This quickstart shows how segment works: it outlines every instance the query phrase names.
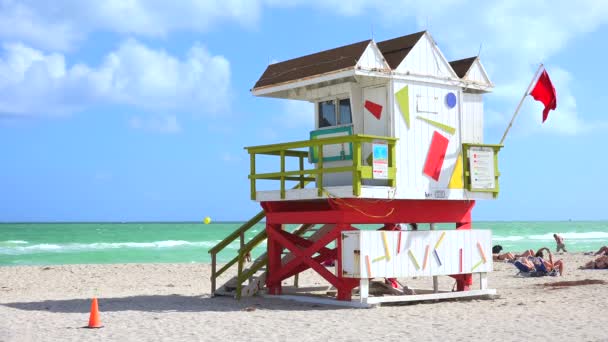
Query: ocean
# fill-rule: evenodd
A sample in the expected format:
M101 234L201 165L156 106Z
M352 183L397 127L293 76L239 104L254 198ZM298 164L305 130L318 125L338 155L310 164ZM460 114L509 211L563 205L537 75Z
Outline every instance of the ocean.
M105 263L182 263L211 262L208 250L241 225L241 222L224 222L207 224L199 223L4 223L0 224L0 266ZM474 222L474 229L490 229L493 233L493 243L502 245L505 251L521 252L526 249L537 249L545 246L555 250L553 232L564 236L568 251L577 252L595 251L604 245L608 245L608 221L581 222L569 221L567 222ZM218 255L218 262L226 262L235 256L239 246L238 239ZM248 231L247 237L251 237L265 228L261 222ZM263 242L253 252L254 257L262 253L266 246ZM438 225L438 229L453 229L453 225ZM358 228L365 229L374 229L379 227L366 226ZM420 229L428 229L428 225L420 225Z

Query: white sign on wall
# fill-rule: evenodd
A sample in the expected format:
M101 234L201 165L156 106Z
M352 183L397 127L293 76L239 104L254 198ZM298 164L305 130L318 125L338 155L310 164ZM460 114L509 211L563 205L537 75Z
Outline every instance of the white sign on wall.
M372 169L373 179L388 179L388 145L384 143L373 143L372 146L373 158Z
M495 179L494 150L490 147L473 146L469 148L468 153L469 166L471 190L491 190L496 188Z

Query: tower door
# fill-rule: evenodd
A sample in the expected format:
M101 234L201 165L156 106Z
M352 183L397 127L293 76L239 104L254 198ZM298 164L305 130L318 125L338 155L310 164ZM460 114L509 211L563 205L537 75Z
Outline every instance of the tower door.
M362 107L363 111L363 134L369 135L382 136L382 137L389 136L389 110L387 106L387 86L376 86L374 87L363 88L363 103ZM371 166L372 154L372 144L363 144L362 149L362 164ZM385 185L388 183L383 180L365 180L363 184L370 185Z

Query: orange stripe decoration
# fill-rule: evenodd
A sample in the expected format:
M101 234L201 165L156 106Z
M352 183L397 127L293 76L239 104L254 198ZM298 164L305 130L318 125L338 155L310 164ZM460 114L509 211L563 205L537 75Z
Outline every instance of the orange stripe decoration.
M463 250L461 247L459 250L459 273L462 273L463 271Z
M398 255L400 254L401 246L401 234L402 234L400 230L398 233L397 251L396 255L397 254Z
M382 237L385 251L385 254L388 261L390 261L391 257L390 251L386 234L387 233L383 231L382 233Z
M487 261L484 251L480 242L477 242L477 246L482 258L483 263L485 264Z
M371 273L371 268L370 259L368 255L366 255L365 258L366 263L366 267L368 278L372 278Z
M428 258L429 254L429 250L430 246L428 245L427 245L425 250L425 254L423 262L423 266L422 269L425 270L426 268Z
M411 249L410 250L409 248L408 253L410 257L414 263L417 270L421 269L418 261L413 253Z

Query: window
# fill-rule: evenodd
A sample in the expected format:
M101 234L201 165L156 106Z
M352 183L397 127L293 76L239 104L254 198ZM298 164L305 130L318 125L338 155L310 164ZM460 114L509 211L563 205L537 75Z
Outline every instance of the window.
M352 116L351 112L350 99L340 99L324 101L318 103L319 123L319 128L332 126L347 125L352 123Z

